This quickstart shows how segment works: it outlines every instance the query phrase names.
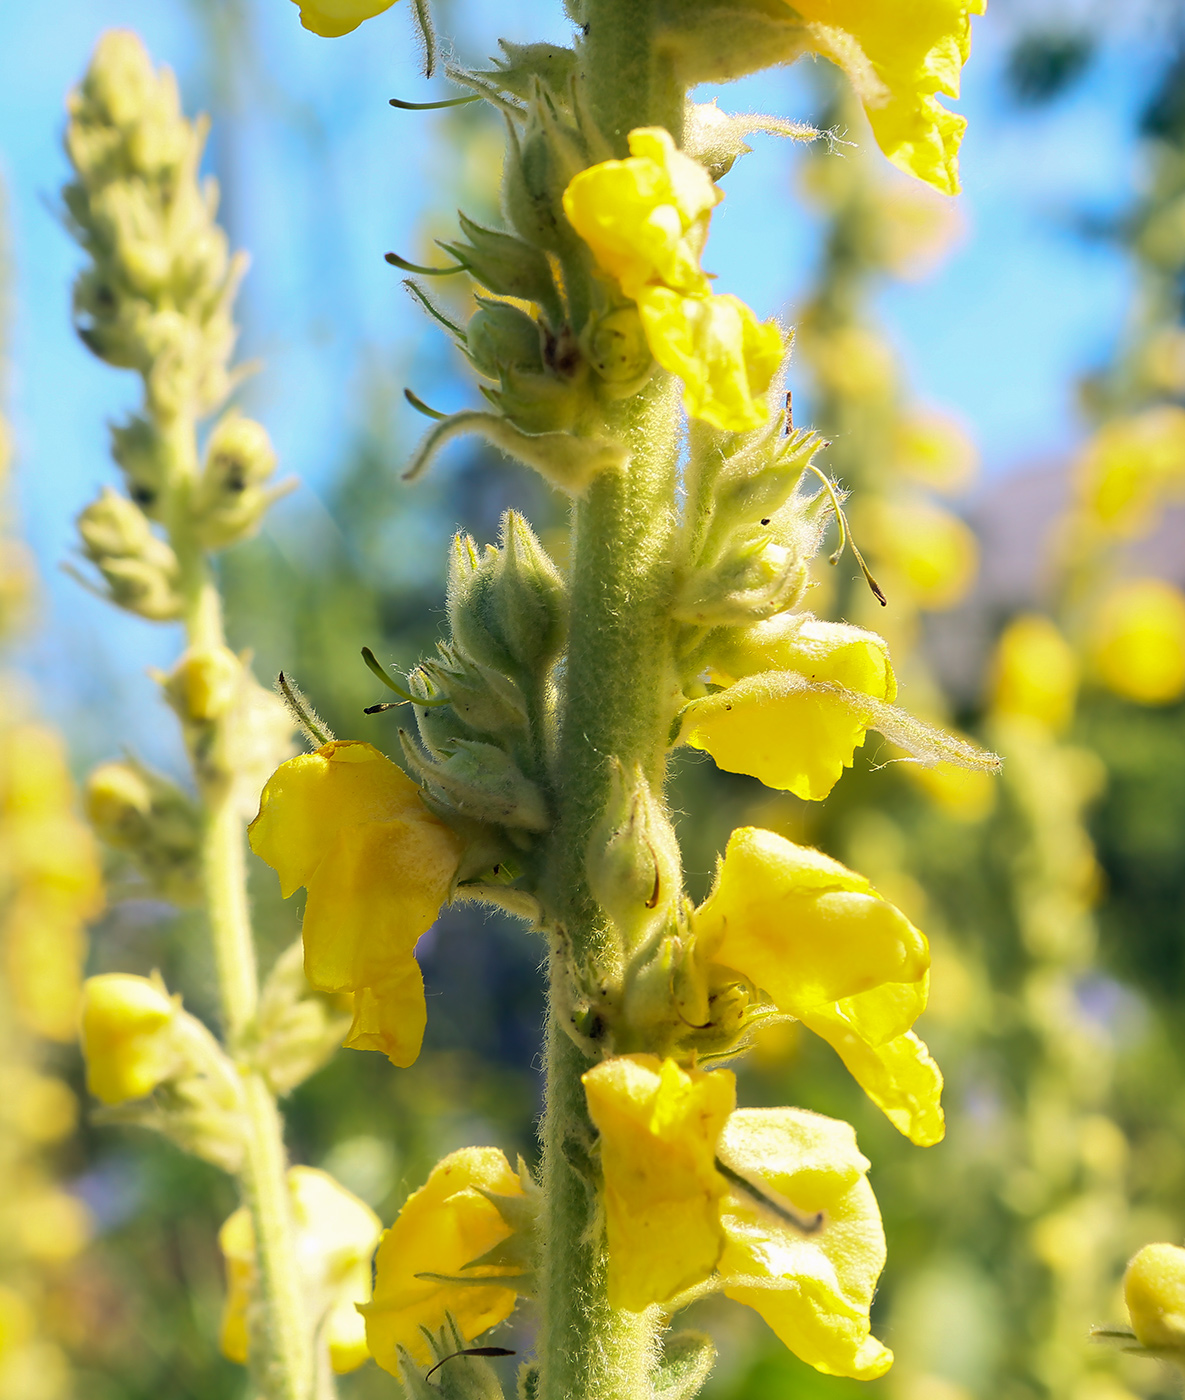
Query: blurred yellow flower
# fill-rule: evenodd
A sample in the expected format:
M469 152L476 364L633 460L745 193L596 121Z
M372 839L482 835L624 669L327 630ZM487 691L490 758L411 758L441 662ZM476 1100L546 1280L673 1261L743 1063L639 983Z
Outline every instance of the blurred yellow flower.
M777 1007L832 1044L857 1082L900 1131L922 1146L940 1141L945 1130L940 1102L942 1077L924 1045L909 1029L925 1007L928 994L929 950L925 937L863 877L817 850L797 845L773 833L750 827L733 831L712 891L693 917L699 954L740 974L770 998Z
M1166 497L1185 493L1185 409L1175 405L1160 405L1129 417L1117 419L1102 426L1085 448L1077 466L1080 499L1096 525L1121 538L1134 538L1150 527L1157 509Z
M81 1030L88 1091L105 1104L114 1104L146 1096L171 1076L178 1063L178 1051L168 1031L177 1013L177 1006L162 988L146 977L123 974L106 974L89 978L84 985Z
M876 563L877 573L890 596L901 587L918 607L932 611L954 607L965 595L974 578L978 564L978 540L966 523L943 507L923 500L891 501L882 499L871 503L860 512L858 529Z
M370 1208L323 1171L296 1165L287 1174L302 1280L310 1305L312 1327L324 1327L333 1370L340 1375L357 1368L368 1358L364 1322L355 1305L368 1301L371 1291L371 1259L381 1231L381 1222ZM247 1364L250 1346L249 1315L256 1275L254 1228L249 1210L242 1206L227 1219L218 1235L227 1270L227 1292L220 1329L220 1345L225 1357L240 1364Z
M1054 733L1062 732L1072 719L1076 702L1079 676L1078 660L1069 644L1051 620L1041 615L1027 614L1015 618L1003 632L998 642L994 660L992 707L997 716L1035 721Z
M1179 698L1185 690L1185 598L1180 589L1162 579L1146 578L1121 583L1106 597L1095 620L1091 640L1092 659L1099 678L1113 693L1145 705L1167 704Z
M869 1163L858 1151L852 1126L807 1111L787 1108L738 1110L729 1117L716 1149L720 1160L736 1176L756 1187L761 1196L735 1184L722 1203L721 1216L726 1242L719 1266L727 1296L755 1309L790 1350L821 1372L865 1380L882 1375L892 1364L893 1354L870 1334L869 1312L886 1254L883 1227L875 1198L865 1176ZM816 1229L806 1232L799 1223L778 1218L777 1202L790 1203L800 1222L819 1221Z
M1129 1261L1123 1279L1124 1294L1133 1329L1138 1340L1146 1347L1185 1349L1185 1249L1166 1243L1154 1243L1145 1246Z
M978 467L978 449L963 425L950 415L932 410L917 410L899 421L896 431L897 469L906 477L941 493L953 493L970 486Z
M383 1050L396 1066L410 1065L419 1053L426 1017L422 978L413 954L417 939L431 926L449 894L462 850L457 836L422 804L417 785L375 748L362 742L336 741L282 764L264 788L259 814L249 829L252 848L278 873L285 898L302 885L309 889L303 924L306 976L316 990L355 993L355 1019L344 1044L355 1048Z
M727 634L712 665L712 678L725 683L740 676L724 690L692 703L686 712L679 741L708 752L720 768L755 776L768 786L789 791L808 801L826 798L866 737L867 717L845 700L844 691L892 702L897 690L886 643L878 635L850 625L789 614Z
M993 776L987 772L959 767L947 762L926 765L911 762L904 765L903 770L907 777L928 796L943 813L957 821L968 823L978 822L991 813L995 806L997 795L997 784Z
M368 1345L380 1367L398 1375L401 1347L422 1365L430 1364L432 1357L423 1329L440 1330L450 1313L468 1342L507 1318L516 1306L513 1266L476 1263L513 1233L490 1196L523 1197L523 1185L501 1152L492 1148L462 1148L435 1165L425 1185L409 1197L391 1228L383 1234L375 1261L374 1301L363 1307ZM489 1286L475 1285L473 1280L490 1279Z
M394 4L396 0L293 0L300 8L300 19L302 26L321 37L338 37L353 31L365 20L384 12Z
M712 209L723 197L701 164L678 151L669 133L660 127L638 128L629 134L630 158L599 163L575 176L563 194L564 214L590 248L600 268L618 284L622 295L636 302L651 352L661 365L684 380L686 412L724 430L743 431L760 426L769 416L764 398L784 352L782 333L774 322L760 323L749 308L732 296L714 296L700 262Z
M970 15L984 13L986 0L915 0L904 15L899 7L880 0L786 0L805 22L811 48L842 67L860 96L880 148L894 164L950 195L958 192L957 152L967 121L943 108L936 95L959 97L960 71L970 52Z
M608 1250L608 1295L611 1306L637 1311L666 1300L710 1277L725 1244L718 1205L726 1183L715 1167L716 1142L735 1103L735 1076L729 1071L682 1070L674 1061L644 1054L607 1059L583 1076L590 1117L600 1133Z

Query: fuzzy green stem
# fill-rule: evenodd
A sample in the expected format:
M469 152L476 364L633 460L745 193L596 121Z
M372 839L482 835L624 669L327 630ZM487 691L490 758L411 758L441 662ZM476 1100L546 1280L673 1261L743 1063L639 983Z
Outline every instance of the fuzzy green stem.
M572 619L557 766L559 818L548 865L549 907L559 926L560 942L553 954L544 1147L543 1313L539 1350L544 1400L634 1400L650 1396L658 1341L656 1316L613 1311L606 1298L603 1229L596 1198L596 1174L590 1155L594 1138L580 1078L592 1063L567 1034L561 1021L568 957L610 976L620 971L616 935L589 892L584 863L588 841L609 796L610 756L639 767L660 794L674 694L670 615L678 437L678 399L674 382L662 378L624 411L617 427L632 450L627 469L603 473L575 509L573 522Z

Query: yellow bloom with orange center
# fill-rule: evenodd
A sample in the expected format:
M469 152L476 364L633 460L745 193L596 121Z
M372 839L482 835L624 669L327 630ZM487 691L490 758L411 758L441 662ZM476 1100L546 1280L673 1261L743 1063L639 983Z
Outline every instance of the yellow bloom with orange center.
M831 1044L862 1088L901 1132L920 1145L929 1145L943 1138L942 1075L911 1027L927 1002L930 958L926 937L863 877L817 850L799 846L770 832L751 827L734 830L710 895L695 913L694 926L700 956L741 974L786 1014L791 1015Z
M338 37L353 31L364 21L386 11L394 4L396 0L292 0L300 7L300 20L303 27L322 37Z
M842 67L862 100L878 145L887 157L900 168L952 196L959 191L957 155L966 120L948 111L937 98L959 96L961 68L970 53L970 15L983 13L987 0L911 0L906 4L892 4L879 0L786 0L804 22L810 48Z
M806 800L825 799L866 738L869 716L849 699L853 694L891 703L897 690L886 642L877 635L854 626L785 614L769 621L726 633L712 664L712 679L733 684L687 707L679 740L709 753L720 768L757 777L768 786L789 791Z
M885 1372L893 1356L870 1336L869 1309L886 1252L881 1221L850 1126L798 1110L732 1110L736 1081L729 1071L684 1070L670 1060L640 1054L608 1059L583 1076L590 1115L599 1133L605 1215L609 1297L612 1304L632 1311L672 1302L682 1292L709 1284L757 1310L789 1348L822 1372L868 1379Z
M398 1375L401 1349L423 1366L433 1360L423 1329L440 1330L450 1314L467 1342L506 1319L516 1306L515 1268L504 1264L480 1264L479 1260L514 1233L490 1197L524 1197L523 1185L499 1149L467 1147L449 1155L434 1167L425 1185L410 1196L390 1229L384 1232L375 1261L374 1301L363 1307L368 1345L379 1366Z
M177 1047L169 1032L177 1013L177 1005L157 983L145 977L122 974L106 974L90 978L84 983L81 1025L82 1047L86 1063L87 1088L102 1103L115 1104L146 1096L172 1076L180 1061Z
M783 334L774 322L759 322L751 309L734 297L714 295L700 262L712 209L723 197L702 165L679 151L667 130L650 126L629 133L630 158L603 162L576 175L563 193L563 207L569 222L589 247L599 267L637 307L650 350L660 365L684 379L686 412L723 430L744 431L761 426L769 415L764 397L784 355Z
M1109 689L1120 696L1145 705L1168 704L1178 699L1185 690L1185 596L1179 588L1159 578L1129 580L1117 586L1104 600L1094 624L1090 650L1098 676Z
M1054 733L1062 732L1072 719L1076 702L1079 677L1079 664L1073 650L1051 620L1041 615L1029 614L1014 619L1000 636L995 656L992 706L996 715L1009 719L1020 719L1037 723Z
M417 939L431 926L447 898L462 850L457 836L422 804L416 783L370 744L335 740L315 752L284 762L263 790L260 811L250 829L251 847L278 873L285 898L302 885L309 889L302 930L307 978L315 990L355 993L354 1020L344 1044L355 1048L383 1050L396 1066L410 1065L418 1055L426 1020L422 975L413 955Z
M381 1231L381 1222L370 1208L323 1171L296 1165L287 1174L294 1223L297 1256L314 1326L324 1329L333 1370L340 1375L355 1369L368 1358L364 1322L355 1305L368 1301L371 1291L371 1259ZM227 1218L218 1235L227 1270L227 1292L220 1329L220 1347L227 1358L245 1366L250 1352L249 1315L256 1282L255 1239L251 1215L244 1206Z
M708 1072L681 1069L674 1061L645 1054L607 1059L583 1076L590 1117L600 1132L609 1261L608 1294L611 1306L636 1310L667 1300L711 1275L724 1244L718 1204L726 1185L715 1166L715 1145L735 1101L735 1076L727 1070Z

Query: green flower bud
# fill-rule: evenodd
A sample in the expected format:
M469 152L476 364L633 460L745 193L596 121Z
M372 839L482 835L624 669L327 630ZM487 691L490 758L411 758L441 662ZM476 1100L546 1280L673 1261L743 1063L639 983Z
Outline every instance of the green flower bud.
M587 359L593 370L604 382L610 398L628 397L640 391L649 380L654 368L654 361L636 307L630 306L617 309L589 324L582 337Z
M471 319L467 329L469 357L480 373L498 381L506 370L543 371L543 342L541 326L534 319L512 305L478 297L478 310Z
M419 748L406 734L401 732L401 743L409 764L450 809L475 820L534 832L545 831L551 823L547 805L540 789L523 774L511 756L495 745L474 740L452 739L450 755L440 763Z
M506 40L498 40L505 57L496 60L497 68L478 75L488 79L502 90L512 93L525 101L531 97L536 81L542 82L557 96L562 94L577 71L577 57L573 50L559 45L540 43L520 45Z
M508 129L508 145L503 174L503 206L513 227L527 243L559 255L582 250L583 244L562 211L562 194L574 177L590 163L587 148L576 130L562 122L546 98L536 94L521 141L513 128Z
M86 813L100 839L113 848L128 853L142 876L153 891L174 904L191 907L202 902L200 859L201 814L193 800L171 781L132 758L101 764L87 779L85 794Z
M773 542L769 534L759 534L747 539L739 540L731 551L712 568L695 572L685 581L676 598L673 613L682 620L701 626L733 626L770 617L794 606L801 598L807 583L809 558Z
M266 430L259 424L233 410L221 419L212 432L207 446L204 466L192 502L198 536L204 547L212 550L221 549L247 538L256 532L275 494L263 488L275 471L276 457Z
M494 294L529 301L553 311L559 308L559 299L546 257L536 248L511 234L485 228L461 214L460 224L468 243L441 243L442 247L448 251L485 287Z
M101 496L80 514L77 521L85 555L98 569L109 587L111 602L152 620L171 620L180 614L181 602L174 588L179 570L177 558L170 546L152 534L150 522L137 505L106 487Z
M501 672L468 660L451 648L441 646L442 659L424 663L417 669L431 684L424 689L449 697L451 714L474 733L510 738L522 735L528 726L527 706L519 686ZM424 711L425 715L443 714L444 710ZM420 719L421 733L432 748ZM414 693L416 676L413 672L412 687Z
M258 1046L253 1057L275 1094L285 1095L327 1062L343 1042L352 1020L351 997L312 991L303 971L303 942L299 938L277 960L262 989L256 1020Z
M151 519L160 518L156 514L165 485L166 465L158 432L152 422L138 415L132 415L124 425L110 425L111 454L123 472L131 499Z

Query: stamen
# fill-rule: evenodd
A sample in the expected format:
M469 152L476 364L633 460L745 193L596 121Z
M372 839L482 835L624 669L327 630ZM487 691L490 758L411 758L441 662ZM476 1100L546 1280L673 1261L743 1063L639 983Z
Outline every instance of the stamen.
M743 1192L758 1204L772 1212L780 1219L805 1235L815 1234L822 1228L826 1214L821 1210L812 1216L802 1216L792 1207L775 1200L765 1194L760 1188L716 1157L715 1164L718 1171L735 1187Z

